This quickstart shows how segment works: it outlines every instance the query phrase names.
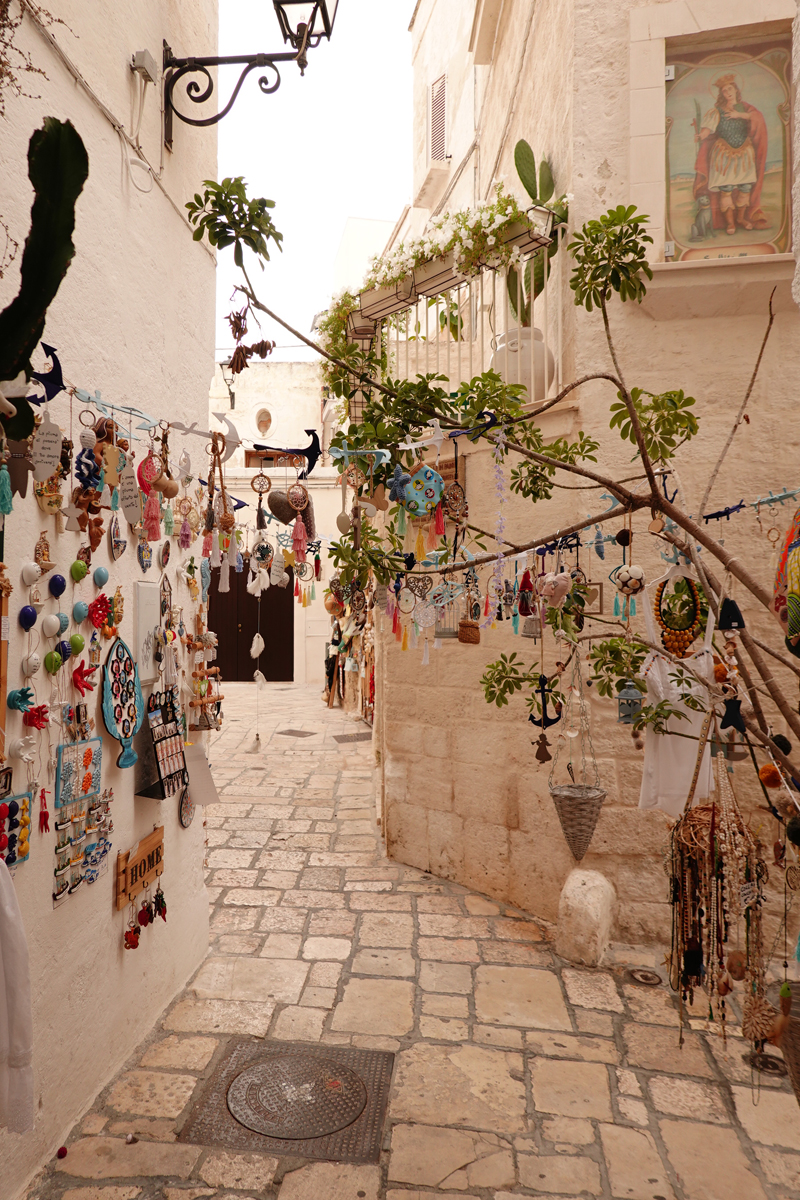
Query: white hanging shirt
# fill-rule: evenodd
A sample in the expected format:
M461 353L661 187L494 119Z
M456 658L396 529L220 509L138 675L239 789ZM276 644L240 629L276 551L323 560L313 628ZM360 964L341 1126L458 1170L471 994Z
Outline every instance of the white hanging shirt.
M33 1041L29 957L20 908L10 873L4 861L0 860L0 1127L4 1126L14 1133L26 1133L34 1128L34 1108L32 1054Z
M688 708L680 698L680 691L669 675L675 672L677 666L657 652L651 651L645 659L641 673L647 688L647 703L655 704L666 699L678 710L686 714L685 719L671 718L666 727L669 733L657 734L650 726L646 727L643 769L639 805L642 810L659 809L674 818L680 817L686 803L697 759L698 744L705 713ZM702 649L682 660L707 681L713 682L713 656L711 647L714 628L714 617L710 607ZM706 743L694 795L693 806L708 798L713 790L713 781L710 745ZM653 617L653 598L647 586L644 591L644 609L648 638L652 644L660 640ZM690 688L691 694L707 706L710 693L695 679ZM675 731L686 736L671 736Z

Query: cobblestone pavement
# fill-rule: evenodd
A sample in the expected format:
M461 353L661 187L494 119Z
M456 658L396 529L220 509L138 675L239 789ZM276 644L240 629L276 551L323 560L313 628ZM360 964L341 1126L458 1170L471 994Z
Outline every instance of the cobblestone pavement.
M207 810L211 944L208 958L119 1076L105 1089L70 1138L66 1160L50 1162L28 1191L29 1200L254 1200L418 1200L424 1197L557 1200L574 1196L658 1200L781 1200L800 1196L800 1110L785 1080L763 1078L760 1094L753 1090L741 1038L730 1037L727 1049L698 1022L679 1050L677 1011L665 987L649 988L629 983L622 951L604 971L576 970L556 958L540 925L519 911L385 859L371 797L371 744L336 742L335 735L365 730L339 710L327 711L313 687L271 685L261 725L262 753L248 754L254 731L252 686L226 686L226 725L213 747L213 765L222 803ZM178 1131L233 1034L388 1050L397 1055L380 1165L311 1164L176 1142ZM308 738L286 736L286 729L308 731ZM632 965L654 965L634 951Z

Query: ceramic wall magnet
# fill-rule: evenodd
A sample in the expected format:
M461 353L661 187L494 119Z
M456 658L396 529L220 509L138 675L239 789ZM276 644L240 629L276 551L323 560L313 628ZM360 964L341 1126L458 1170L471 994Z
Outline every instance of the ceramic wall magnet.
M141 568L144 574L149 570L152 564L152 549L149 543L144 537L140 537L137 548L137 557Z
M20 610L19 617L19 623L25 631L29 631L37 621L37 613L35 608L31 605L26 605Z
M79 600L73 605L72 616L75 623L80 624L85 621L89 614L89 608L88 603L82 600Z
M49 613L42 619L42 631L45 637L58 637L61 632L61 627L59 615L55 613Z
M114 513L109 528L109 538L111 555L114 561L117 561L125 551L127 547L127 539L123 538L120 533L119 519Z
M60 597L66 589L66 580L61 574L55 574L49 578L48 585L51 595L56 598Z
M85 562L80 559L76 559L71 565L70 570L70 574L74 582L81 582L86 576L88 572L88 568Z
M98 566L93 573L93 579L96 586L102 588L108 582L109 574L107 569L103 566Z
M24 677L29 678L37 672L41 666L41 658L37 653L33 653L24 657L21 662L21 667Z
M24 585L29 587L35 584L41 578L42 570L39 564L33 560L24 564L22 568L22 580Z

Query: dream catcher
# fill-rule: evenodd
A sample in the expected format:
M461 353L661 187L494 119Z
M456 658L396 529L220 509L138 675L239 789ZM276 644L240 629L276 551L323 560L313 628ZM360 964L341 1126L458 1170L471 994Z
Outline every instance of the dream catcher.
M287 501L296 514L293 531L292 545L296 563L305 563L308 537L308 532L303 514L308 509L310 502L309 490L300 482L299 473L304 461L297 458L293 461L298 473L296 481L286 489Z
M264 461L262 460L261 468L258 474L250 480L251 489L258 495L258 502L256 514L256 527L258 530L265 529L268 523L268 518L263 506L263 497L271 491L272 485L271 481L268 476L263 472Z
M182 549L188 549L197 533L200 523L200 517L195 506L188 494L190 478L186 477L183 482L184 494L176 506L178 516L181 522L179 533L179 544Z
M132 741L141 726L144 715L144 703L137 666L126 644L119 637L110 652L104 668L102 708L105 725L110 735L120 741L122 750L116 764L122 768L133 766L139 757L132 747Z
M576 861L580 862L588 849L607 793L601 786L591 738L588 707L584 698L580 656L576 646L573 653L571 678L560 717L547 718L547 682L544 675L540 676L540 693L542 701L542 736L544 736L545 720L552 724L561 719L562 729L558 736L549 779L549 788L566 841ZM557 767L563 751L567 759L566 766L569 782L555 782Z

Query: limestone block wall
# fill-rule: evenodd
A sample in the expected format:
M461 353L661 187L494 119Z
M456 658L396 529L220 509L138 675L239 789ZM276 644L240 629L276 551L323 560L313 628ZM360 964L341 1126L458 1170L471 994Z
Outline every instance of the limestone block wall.
M47 318L44 340L58 350L67 380L117 405L134 405L163 417L205 423L214 344L214 257L192 240L182 206L203 180L216 174L216 134L176 123L173 153L162 150L160 90L149 84L139 141L160 180L147 195L135 189L125 166L118 134L26 15L16 38L46 75L24 78L26 97L6 93L6 116L0 137L0 214L21 246L27 236L32 193L27 176L27 142L47 114L72 121L88 148L89 176L76 208L75 257ZM103 785L115 788L109 872L53 910L53 781L48 769L48 735L39 735L33 775L50 790L51 833L39 835L37 791L29 861L19 866L14 879L30 951L33 994L35 1125L25 1136L0 1131L0 1194L14 1200L44 1159L48 1159L201 961L207 946L208 905L203 876L204 831L201 808L188 831L179 826L177 799L163 802L134 798L135 769L118 770L119 744L104 736ZM109 111L130 132L137 93L129 62L134 51L147 48L159 64L164 38L180 53L216 53L217 0L187 0L179 6L148 0L131 5L100 6L85 0L54 0L47 8L65 23L51 26L51 34ZM91 576L74 586L68 569L85 538L71 531L57 537L54 520L40 512L29 485L27 500L14 499L14 512L6 518L4 557L12 584L7 687L21 687L20 658L29 649L16 618L28 595L19 575L42 529L47 529L52 556L69 583L60 606L50 599L44 581L45 612L95 597ZM122 940L129 914L113 906L116 851L130 848L158 824L164 824L167 924L144 930L139 950L124 952ZM136 539L125 527L130 545L116 565L110 561L107 537L95 553L94 565L109 566L111 594L119 582L126 605L121 634L131 640L136 610L133 582L143 577L135 555ZM78 443L78 404L63 395L51 403L51 415ZM58 696L42 670L34 679L38 703L71 701L73 689L64 681ZM189 558L175 547L169 571L176 601L191 612L188 590L176 581L176 567ZM0 310L17 294L18 262L0 279ZM15 739L24 733L20 713L9 713L7 734ZM101 733L100 688L86 698ZM22 791L28 782L23 764L14 769L14 792ZM146 188L146 175L138 170L135 182Z

